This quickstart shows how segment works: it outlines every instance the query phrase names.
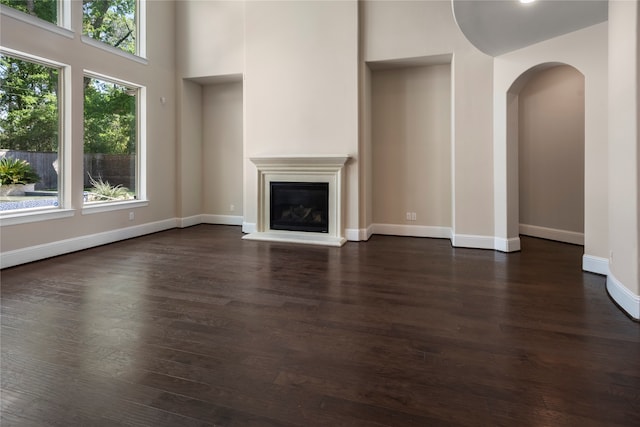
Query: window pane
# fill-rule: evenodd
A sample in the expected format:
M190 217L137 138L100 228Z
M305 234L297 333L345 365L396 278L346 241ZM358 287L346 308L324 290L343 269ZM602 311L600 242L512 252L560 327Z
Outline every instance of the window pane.
M84 111L84 183L85 189L84 198L85 202L109 202L121 200L136 199L137 141L137 124L136 111L138 90L119 84L85 76Z
M0 0L0 4L9 6L15 9L57 25L58 19L58 7L57 0Z
M1 180L0 193L0 207L1 211L60 205L58 190L59 180L58 176L59 126L59 108L58 95L59 69L53 68L5 55L0 55L0 176Z
M136 0L83 0L83 33L96 40L100 41L129 53L136 54Z

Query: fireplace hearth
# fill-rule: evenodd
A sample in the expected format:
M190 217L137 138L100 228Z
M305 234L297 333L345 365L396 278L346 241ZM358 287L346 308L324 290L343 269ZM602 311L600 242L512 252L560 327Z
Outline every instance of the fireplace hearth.
M270 229L275 230L282 230L312 232L327 233L329 229L328 207L329 201L329 184L325 182L270 182Z

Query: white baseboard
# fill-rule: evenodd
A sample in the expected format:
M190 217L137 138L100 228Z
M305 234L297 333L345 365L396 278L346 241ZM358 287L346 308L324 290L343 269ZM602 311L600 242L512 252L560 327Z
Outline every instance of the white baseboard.
M452 246L457 247L473 248L482 249L495 249L495 240L494 236L467 235L461 234L454 234L451 240Z
M370 224L366 229L366 239L364 240L369 240L374 233L373 232L374 229L373 224Z
M609 263L608 259L602 257L598 257L589 255L583 255L582 262L582 269L585 271L598 274L605 275L609 275Z
M494 237L494 249L498 251L509 253L510 252L516 252L521 250L521 243L519 237L506 239L504 238Z
M177 221L177 226L180 228L184 228L200 224L202 223L202 215L195 215L190 217L178 218Z
M612 299L628 314L634 319L640 320L640 296L634 294L620 282L610 273L608 273L606 284L607 291Z
M201 222L208 224L233 225L243 225L243 217L241 216L222 215L210 214L202 214L201 217Z
M345 229L345 236L348 241L367 241L371 237L372 233L372 228L371 224L368 228L364 229Z
M364 240L363 235L365 230L361 229L346 229L344 230L347 241L359 241Z
M247 234L256 233L257 233L257 225L256 223L252 223L242 222L242 232Z
M440 238L444 238L451 239L451 228L447 227L410 225L398 224L372 224L370 227L373 234L404 236L417 237Z
M520 234L557 241L579 245L584 245L584 233L581 233L563 230L524 224L519 224L519 230Z
M175 218L99 233L72 238L28 247L2 253L0 260L0 268L5 268L69 253L144 235L166 230L176 228L178 223L178 219Z

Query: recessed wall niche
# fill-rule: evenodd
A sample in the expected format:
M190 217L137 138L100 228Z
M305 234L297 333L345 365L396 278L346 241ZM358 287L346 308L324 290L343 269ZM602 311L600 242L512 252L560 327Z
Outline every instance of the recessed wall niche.
M243 81L232 81L223 83L203 85L203 213L208 214L238 216L242 216L243 208Z
M414 227L452 227L451 138L451 71L450 56L413 61L408 64L402 61L393 61L368 64L371 71L371 119L372 187L372 216L375 232L385 234L385 226L398 231L397 225L406 227L404 234L424 235ZM408 212L416 215L407 217Z
M225 223L240 224L243 212L243 83L241 74L227 75L188 79L190 83L196 83L187 95L191 114L197 114L202 118L199 120L200 132L188 131L193 136L192 148L199 152L197 159L201 164L201 207L205 222ZM193 146L200 142L200 150ZM200 141L194 141L200 137Z

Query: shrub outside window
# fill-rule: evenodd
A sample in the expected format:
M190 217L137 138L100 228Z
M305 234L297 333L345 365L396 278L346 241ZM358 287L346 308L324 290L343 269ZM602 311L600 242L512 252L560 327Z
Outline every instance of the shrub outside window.
M61 203L60 194L61 176L59 156L60 148L60 100L58 95L62 71L55 67L0 53L0 211L11 211L36 208L58 207Z
M138 97L139 89L123 83L118 83L106 79L86 76L85 80L84 99L84 203L89 204L133 200L138 198Z

